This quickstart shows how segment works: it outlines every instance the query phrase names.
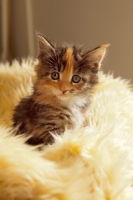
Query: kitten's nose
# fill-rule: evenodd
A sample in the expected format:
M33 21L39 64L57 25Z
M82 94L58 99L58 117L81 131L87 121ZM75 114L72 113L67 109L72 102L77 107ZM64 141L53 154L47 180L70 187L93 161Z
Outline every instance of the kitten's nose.
M63 94L67 92L68 90L69 89L64 89L60 88L60 90Z
M67 84L62 84L62 86L61 84L59 88L60 90L63 94L67 92L69 90L67 86L65 85Z

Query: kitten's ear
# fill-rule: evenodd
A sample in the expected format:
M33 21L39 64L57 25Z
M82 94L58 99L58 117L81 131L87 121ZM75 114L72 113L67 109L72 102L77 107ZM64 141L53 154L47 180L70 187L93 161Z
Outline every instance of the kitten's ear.
M90 67L96 71L100 69L101 65L102 62L104 57L105 57L107 47L111 45L109 44L106 44L102 45L87 53L86 59L88 60L89 64Z
M40 54L46 51L52 50L53 52L54 50L54 45L49 42L45 37L40 34L37 34L38 46L38 54Z

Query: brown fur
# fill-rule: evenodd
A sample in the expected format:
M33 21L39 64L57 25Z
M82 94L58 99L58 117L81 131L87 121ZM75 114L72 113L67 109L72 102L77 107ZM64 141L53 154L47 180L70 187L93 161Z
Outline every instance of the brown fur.
M38 57L39 63L36 68L37 79L34 86L34 91L32 95L28 97L21 100L21 101L15 109L13 118L14 126L19 126L17 134L22 134L24 133L32 137L26 142L33 145L41 144L40 143L46 144L54 142L51 132L59 134L63 133L66 127L70 129L74 128L77 120L82 121L81 119L84 113L82 113L88 106L90 102L90 92L92 88L98 81L98 77L99 63L101 63L103 57L104 57L106 46L103 45L91 51L85 51L75 46L64 45L60 46L53 45L46 40L42 35L38 35L38 48L39 46ZM82 79L77 83L73 82L72 80L73 75L77 75ZM52 72L57 72L59 75L59 79L55 80L51 77ZM75 115L75 108L78 111Z
M73 73L74 61L73 54L73 50L70 46L69 48L67 48L66 52L63 57L63 61L66 62L66 66L64 70L63 76L62 77L63 80L70 80L70 76L71 77Z

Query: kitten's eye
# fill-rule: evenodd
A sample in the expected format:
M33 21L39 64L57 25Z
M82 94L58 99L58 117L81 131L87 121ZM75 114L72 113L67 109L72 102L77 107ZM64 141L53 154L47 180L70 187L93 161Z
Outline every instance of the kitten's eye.
M52 72L51 74L51 78L54 80L58 80L59 78L59 73L57 72Z
M74 75L72 78L72 82L77 83L79 83L81 79L81 77L77 75Z

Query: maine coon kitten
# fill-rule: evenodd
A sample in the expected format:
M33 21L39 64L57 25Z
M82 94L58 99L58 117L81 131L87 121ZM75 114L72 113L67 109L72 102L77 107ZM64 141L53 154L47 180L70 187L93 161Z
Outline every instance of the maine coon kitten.
M18 126L17 134L26 134L32 137L26 142L29 144L35 145L43 143L46 144L55 142L54 141L51 133L62 134L65 128L72 129L80 127L82 125L84 118L83 118L85 110L86 110L90 103L90 92L94 85L98 83L98 71L100 67L102 61L106 52L107 45L102 45L96 48L91 51L85 51L81 48L74 46L65 44L63 45L55 45L51 44L48 40L41 35L38 34L38 64L36 68L37 79L34 85L34 91L32 95L28 97L21 100L21 101L15 109L13 120L13 125L14 127Z

